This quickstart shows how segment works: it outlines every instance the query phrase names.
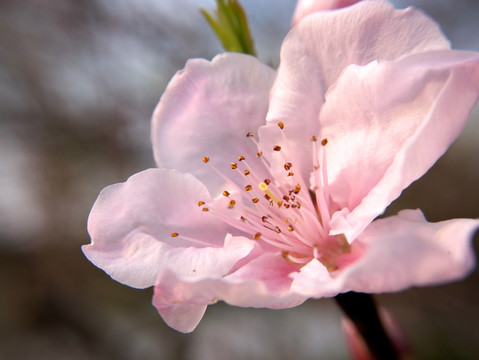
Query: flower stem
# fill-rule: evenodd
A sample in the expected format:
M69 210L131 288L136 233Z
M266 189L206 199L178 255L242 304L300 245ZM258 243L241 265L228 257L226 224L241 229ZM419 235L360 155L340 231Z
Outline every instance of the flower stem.
M399 358L397 351L382 324L377 311L376 305L371 295L362 293L348 292L342 294L338 294L335 298L336 301L346 315L347 315L363 338L373 358L377 360L387 359L388 360L398 360Z

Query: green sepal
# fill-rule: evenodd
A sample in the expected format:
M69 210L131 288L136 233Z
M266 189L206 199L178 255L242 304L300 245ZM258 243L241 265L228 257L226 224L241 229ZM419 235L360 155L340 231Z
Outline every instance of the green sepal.
M217 4L217 8L214 15L210 14L204 9L199 9L221 42L226 51L250 54L256 56L256 52L254 48L254 43L249 28L245 12L237 0L216 0Z

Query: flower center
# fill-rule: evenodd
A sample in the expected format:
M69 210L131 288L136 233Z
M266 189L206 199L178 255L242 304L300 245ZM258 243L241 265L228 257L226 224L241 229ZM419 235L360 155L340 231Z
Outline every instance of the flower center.
M203 212L207 212L222 221L237 229L243 234L262 243L265 247L281 251L285 259L296 264L305 264L315 257L331 271L337 269L337 258L350 250L345 236L330 236L330 201L328 191L326 156L327 139L323 139L319 149L317 138L311 136L313 171L308 185L299 167L295 165L289 151L289 143L283 131L285 125L280 121L278 125L282 138L281 143L273 146L273 153L281 156L281 171L274 171L273 165L263 155L253 134L249 132L245 136L252 142L259 151L249 160L243 155L239 155L236 160L229 164L229 170L223 171L212 165L208 156L203 157L203 162L224 179L226 189L215 199L207 204L201 200L197 203ZM179 236L176 232L171 236ZM275 167L280 166L275 162Z

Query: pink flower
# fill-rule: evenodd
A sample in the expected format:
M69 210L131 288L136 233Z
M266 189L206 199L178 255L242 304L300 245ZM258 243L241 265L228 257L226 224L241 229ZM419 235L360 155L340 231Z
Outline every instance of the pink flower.
M309 298L329 297L347 291L378 293L401 290L412 286L436 284L463 278L474 266L471 237L479 225L479 220L458 219L429 224L419 210L407 210L388 218L372 221L412 182L424 174L445 151L462 130L479 96L479 53L452 51L436 24L416 9L396 11L385 1L364 2L335 12L320 12L305 19L288 34L282 46L280 67L277 72L250 56L233 53L219 55L211 61L192 59L172 78L153 115L152 132L154 155L159 168L139 172L125 183L108 186L100 194L90 214L88 228L93 243L82 248L87 257L117 281L139 289L155 285L153 302L168 325L185 333L194 330L208 305L221 300L236 306L278 308L294 307Z
M360 0L298 0L295 11L293 16L292 25L295 25L306 16L318 11L337 9L352 5L358 2Z

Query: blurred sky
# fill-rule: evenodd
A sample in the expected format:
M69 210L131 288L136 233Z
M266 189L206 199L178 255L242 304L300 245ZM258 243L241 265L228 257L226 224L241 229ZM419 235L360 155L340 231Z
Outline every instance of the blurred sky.
M85 228L88 213L100 190L154 164L151 152L149 130L151 113L172 75L183 66L188 58L199 57L210 59L222 51L219 43L198 11L199 6L213 9L214 0L182 0L170 1L148 0L3 0L0 4L0 263L0 290L6 295L0 303L6 309L20 298L26 305L18 312L0 313L0 322L10 325L25 321L17 330L13 344L20 344L31 335L30 317L38 314L29 308L28 298L47 296L40 288L33 295L25 289L31 289L31 281L48 284L63 294L74 294L73 284L61 276L82 281L87 299L79 300L85 313L92 309L87 306L105 306L116 299L112 294L130 294L131 289L109 288L100 295L89 294L87 290L109 287L113 281L89 264L81 255L79 245L90 242ZM455 217L479 217L478 199L479 169L476 156L479 151L479 123L477 107L472 120L450 152L421 180L404 193L405 197L391 206L391 213L405 207L421 207L431 221ZM463 327L464 332L451 340L451 353L465 358L479 348L468 338L473 321L479 322L479 313L466 298L479 300L476 274L475 280L452 288L424 293L408 292L402 297L404 306L391 295L383 299L408 321L406 325L413 326L416 313L411 308L415 302L421 308L437 295L449 299L442 291L458 293L460 300L444 300L437 313L452 318L457 313L444 304L454 303L462 323L446 322L445 327ZM439 22L455 49L479 50L479 2L472 0L397 0L391 2L401 8L412 5L422 8ZM295 4L294 0L243 0L260 59L274 66L278 66L280 45L289 28ZM210 344L219 333L228 334L233 329L219 321L206 323L204 330L188 340L176 337L175 346L186 340L196 351L195 356L186 354L183 358L221 358L211 352ZM284 329L295 316L312 332L321 332L319 324L308 322L309 310L298 310L278 318L267 311L266 317ZM261 343L265 325L261 322L249 338L252 359L261 355ZM325 320L328 326L321 339L330 344L330 335L339 336L339 314ZM303 344L304 358L314 356L317 346L313 337ZM342 358L345 354L337 344L322 346L333 357ZM90 349L77 358L110 358L111 353L106 354ZM254 321L256 314L232 312L232 325L244 317ZM281 334L275 344L284 343L281 336L295 337L296 326ZM430 325L421 325L435 334L427 338L433 343L445 335L435 333ZM157 333L142 338L153 349ZM161 319L154 316L151 327L160 326ZM220 305L212 319L220 318L223 310ZM22 272L30 266L34 270L26 275ZM148 294L141 299L149 307ZM143 349L146 358L154 353ZM98 304L89 300L98 295ZM125 322L138 324L129 317ZM78 349L85 349L79 339ZM424 350L426 354L434 354L433 350ZM329 302L324 313L329 314Z

